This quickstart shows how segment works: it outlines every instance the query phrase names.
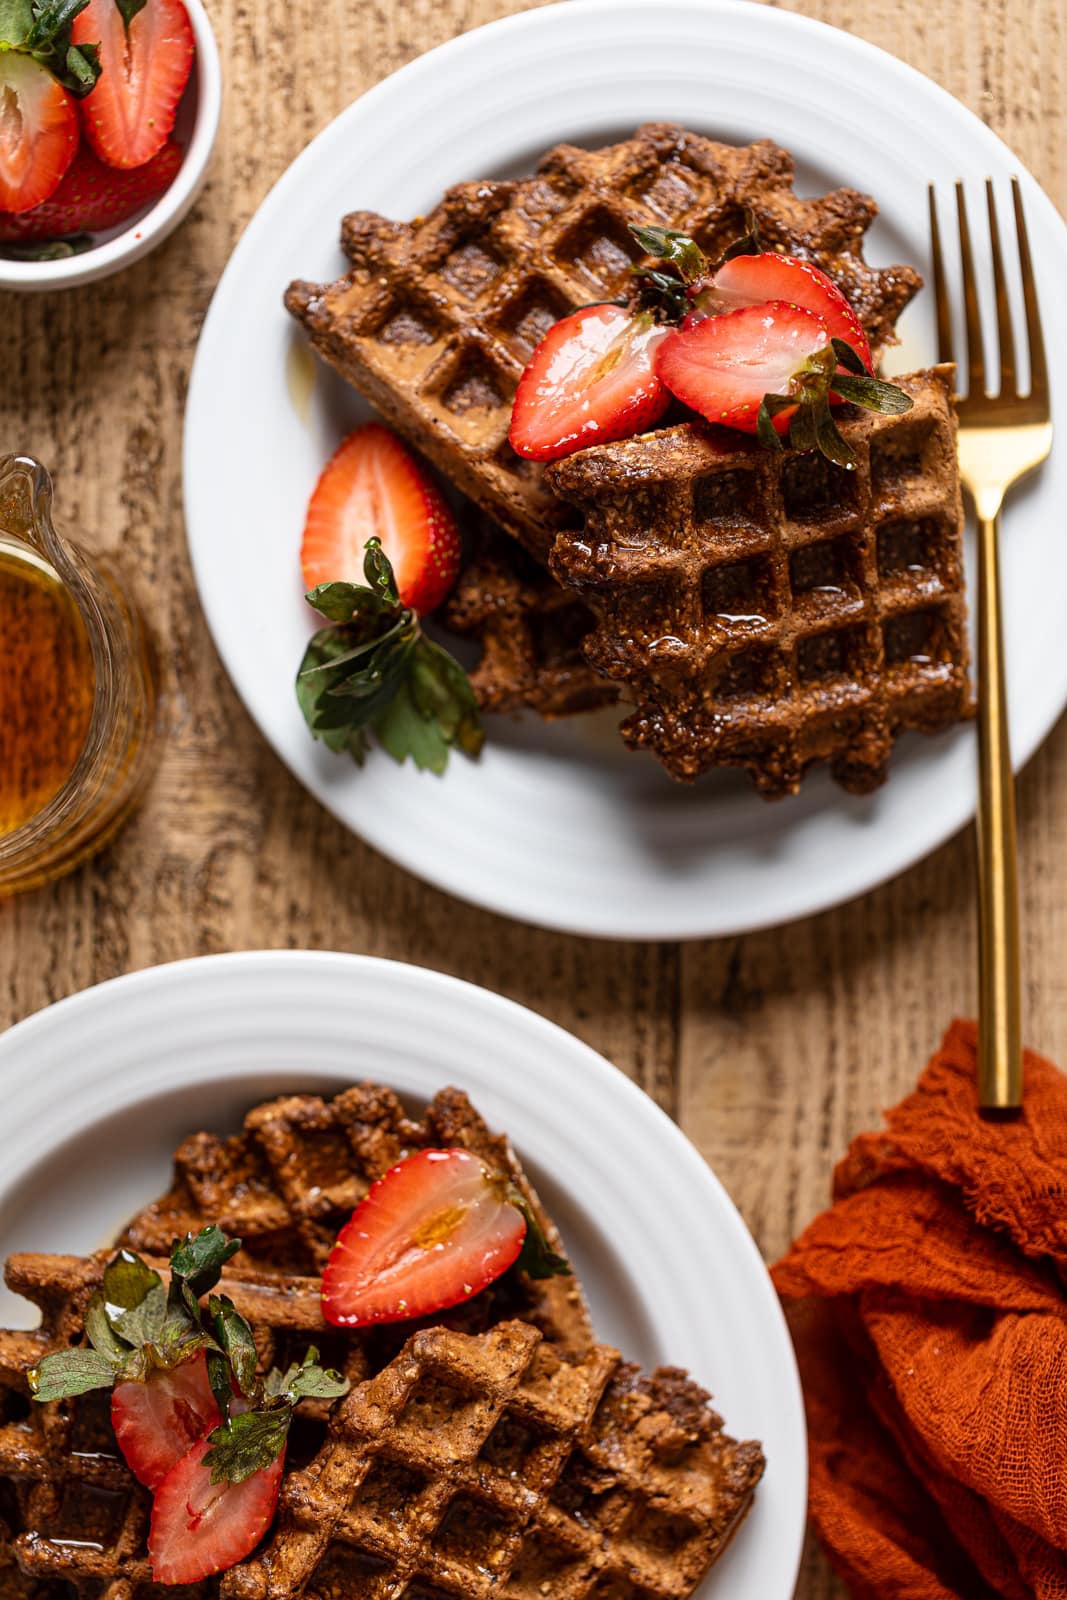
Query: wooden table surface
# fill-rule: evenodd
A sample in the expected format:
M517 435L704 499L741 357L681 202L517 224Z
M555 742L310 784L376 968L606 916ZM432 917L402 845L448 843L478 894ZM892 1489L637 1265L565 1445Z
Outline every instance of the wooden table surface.
M534 930L464 906L405 874L349 835L297 786L266 746L235 697L211 645L194 590L183 533L180 482L182 408L195 342L214 285L238 236L268 189L315 132L376 80L448 36L525 7L526 0L208 0L222 52L227 91L221 137L207 189L188 223L148 261L102 284L56 296L0 296L3 361L0 449L32 451L54 469L61 524L97 547L122 553L162 639L172 694L170 732L160 772L142 813L104 857L61 884L0 906L0 1027L109 976L190 955L264 946L324 947L393 957L458 975L523 1002L589 1041L675 1115L729 1188L769 1260L825 1202L832 1163L849 1139L909 1087L951 1015L975 1008L975 914L971 838L963 835L898 880L853 905L779 931L687 946L600 943ZM781 8L808 13L873 41L935 78L1007 140L1061 208L1066 209L1067 0L786 0ZM1026 1036L1033 1045L1067 1061L1067 856L1062 845L1067 799L1067 729L1062 722L1022 777L1019 792ZM841 1593L817 1552L809 1549L799 1594L811 1600Z

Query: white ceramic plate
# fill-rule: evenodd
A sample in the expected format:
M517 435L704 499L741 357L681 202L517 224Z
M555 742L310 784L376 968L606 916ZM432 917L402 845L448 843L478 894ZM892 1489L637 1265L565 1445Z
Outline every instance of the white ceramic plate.
M292 1090L334 1090L365 1077L385 1082L419 1105L448 1083L464 1087L492 1125L507 1130L561 1230L586 1289L598 1334L644 1364L683 1363L711 1390L735 1436L762 1439L769 1464L750 1517L699 1594L707 1600L789 1600L795 1580L806 1512L806 1459L803 1411L793 1353L780 1308L755 1245L721 1185L679 1130L644 1094L592 1050L541 1017L488 992L421 969L362 957L316 952L259 952L191 960L123 977L62 1001L0 1037L0 1080L5 1086L5 1169L0 1186L0 1261L15 1249L82 1251L105 1245L127 1217L167 1187L171 1153L184 1136L196 1130L232 1131L250 1104ZM0 1326L26 1325L28 1305L0 1288Z
M795 152L801 192L818 193L845 182L876 195L883 214L869 237L869 259L927 264L926 183L966 178L978 219L986 173L996 178L1003 205L1011 173L1021 174L1051 353L1067 348L1067 230L1050 203L998 139L961 105L916 72L847 34L767 6L719 0L571 0L472 31L409 65L352 105L301 155L266 199L235 252L207 318L192 379L186 431L185 490L190 543L203 605L223 659L254 719L296 776L348 826L405 867L461 897L537 924L608 937L673 938L732 934L811 913L866 891L931 851L972 817L976 790L972 731L902 741L888 786L870 799L849 798L815 773L797 799L767 806L736 776L715 775L689 790L672 784L650 757L627 754L613 733L614 713L551 727L534 718L490 720L488 748L478 765L457 758L442 781L376 755L361 772L312 742L296 709L291 682L313 622L302 599L297 557L306 499L333 445L367 410L336 380L322 375L309 399L299 373L302 336L281 308L281 293L293 277L327 281L344 268L337 241L340 215L363 206L405 219L430 207L450 182L530 169L539 153L560 140L604 142L650 119L672 119L735 143L768 136ZM1067 452L1062 451L1010 505L1002 550L1015 761L1030 756L1067 701L1061 598L1067 579L1061 508L1067 501ZM935 358L929 293L905 315L897 371ZM1067 368L1053 370L1056 410L1067 400Z

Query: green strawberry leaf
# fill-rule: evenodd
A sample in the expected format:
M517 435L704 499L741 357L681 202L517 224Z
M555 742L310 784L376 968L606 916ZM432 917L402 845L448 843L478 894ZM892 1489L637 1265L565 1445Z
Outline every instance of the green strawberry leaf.
M145 7L147 0L115 0L116 7L122 17L125 29L128 35L130 25L135 16Z
M781 452L784 448L779 434L773 425L772 416L778 408L772 408L772 402L782 397L766 394L757 413L757 437L761 445L772 450Z
M208 1310L214 1327L218 1344L228 1361L241 1393L245 1398L254 1398L257 1390L257 1370L258 1356L250 1325L236 1309L228 1297L211 1295Z
M162 1280L157 1272L148 1267L138 1256L123 1248L115 1255L103 1271L103 1293L113 1328L122 1314L135 1310L153 1290L162 1287Z
M845 367L848 372L860 376L867 376L867 369L862 359L851 345L846 341L838 337L832 337L831 343L839 365Z
M391 564L382 549L380 541L377 537L371 537L365 545L364 575L372 591L384 605L391 607L400 606L399 594Z
M116 1371L111 1358L92 1348L79 1348L57 1352L44 1357L38 1366L26 1374L33 1398L41 1403L79 1395L100 1388L110 1388L115 1381Z
M668 261L676 266L684 284L696 282L708 272L708 262L704 253L691 237L677 230L634 224L630 223L629 230L644 252L658 260Z
M7 47L29 55L52 74L60 84L76 97L84 97L95 86L100 70L98 50L94 44L72 45L71 25L90 0L0 0L0 49Z
M534 1211L524 1195L513 1184L508 1191L508 1200L522 1215L526 1223L526 1232L521 1250L515 1265L528 1276L535 1279L543 1279L559 1275L572 1275L572 1268L566 1260L552 1249Z
M867 375L857 376L838 374L833 381L833 389L842 399L886 415L900 415L912 409L913 400L899 387Z
M34 11L30 0L0 0L0 47L19 48L24 45L34 27Z
M204 1464L210 1468L211 1482L239 1484L273 1463L285 1445L292 1416L292 1404L273 1402L270 1409L253 1409L232 1417L215 1429L208 1437L212 1447L204 1457Z
M428 770L440 775L448 766L449 744L442 729L435 723L423 717L415 707L409 683L404 682L397 689L376 719L375 731L382 746L399 765L410 756L417 770Z
M146 1346L159 1344L167 1317L167 1292L158 1277L156 1283L135 1306L116 1315L112 1312L111 1319L113 1330L136 1350Z
M102 1291L98 1290L90 1297L85 1314L85 1332L93 1348L111 1361L117 1369L128 1357L132 1347L117 1334L108 1313L107 1305Z
M170 1259L172 1276L183 1280L197 1301L218 1283L223 1267L241 1248L241 1239L229 1238L215 1223L203 1228L196 1236L188 1233L183 1241L175 1241Z
M367 540L364 564L367 586L336 582L323 584L308 593L307 601L334 625L319 630L308 643L295 681L298 705L311 732L337 754L346 750L359 765L366 758L371 730L384 748L398 763L410 758L418 769L443 773L453 747L475 757L484 740L475 696L465 673L447 652L425 637L418 614L400 603L391 566L377 539Z
M206 1361L209 1384L221 1416L227 1418L234 1395L231 1369L229 1361L219 1348L213 1342L206 1350Z
M319 1351L310 1345L301 1364L293 1364L285 1374L274 1368L265 1380L265 1393L271 1398L286 1396L294 1405L300 1398L336 1398L348 1392L350 1385L348 1380L332 1369L323 1369L318 1365Z

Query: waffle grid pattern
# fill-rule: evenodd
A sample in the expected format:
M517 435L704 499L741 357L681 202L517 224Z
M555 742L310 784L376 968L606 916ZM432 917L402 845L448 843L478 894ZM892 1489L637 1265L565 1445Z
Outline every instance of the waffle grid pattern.
M547 718L567 716L615 703L619 686L597 673L585 659L581 644L595 623L592 614L580 600L556 581L512 539L487 525L471 560L465 564L458 581L439 616L443 626L464 637L476 638L480 647L478 666L468 675L481 708L490 712L507 713L530 709Z
M593 447L551 467L548 481L585 516L580 531L558 535L550 561L558 577L581 595L599 619L583 646L592 666L622 684L638 708L622 727L630 746L651 748L674 776L689 781L714 764L742 765L768 796L794 792L812 761L828 760L835 779L852 792L868 792L884 779L895 735L905 727L934 732L968 714L969 698L961 542L962 521L948 368L897 380L913 395L913 410L901 416L855 415L841 426L857 453L858 467L847 474L817 455L775 454L688 423L616 445Z
M435 1097L422 1120L410 1118L393 1092L373 1084L360 1084L327 1101L317 1096L289 1096L259 1106L247 1116L243 1133L229 1140L202 1133L184 1142L176 1154L174 1184L169 1194L130 1223L118 1242L148 1255L169 1256L171 1240L212 1220L244 1242L238 1262L270 1272L320 1276L338 1232L374 1181L405 1155L422 1148L462 1146L511 1177L529 1201L554 1247L563 1250L558 1231L532 1188L507 1138L492 1135L463 1092L446 1088ZM509 1274L494 1296L478 1296L479 1313L500 1316L502 1300L509 1315L527 1317L563 1347L581 1349L593 1342L588 1316L576 1279L559 1277L538 1282Z
M743 1515L763 1466L759 1448L727 1441L702 1392L689 1383L688 1405L704 1417L696 1430L668 1424L670 1442L650 1443L642 1436L655 1405L635 1389L621 1405L604 1396L612 1383L623 1392L633 1376L613 1350L596 1346L579 1364L562 1363L529 1326L511 1322L476 1340L438 1328L414 1336L390 1369L341 1403L327 1447L310 1471L289 1480L279 1527L261 1555L223 1577L223 1600L276 1600L300 1592L312 1600L490 1600L543 1600L675 1600L691 1591Z
M329 1101L305 1095L269 1102L249 1113L244 1132L228 1140L197 1134L177 1151L173 1189L129 1222L119 1242L139 1251L156 1270L164 1270L173 1239L215 1220L247 1243L223 1272L223 1289L253 1325L262 1370L300 1360L313 1342L324 1364L339 1369L356 1385L391 1362L413 1329L411 1324L358 1333L330 1328L322 1321L319 1271L337 1230L374 1179L408 1151L430 1145L464 1145L499 1167L505 1165L536 1207L546 1231L559 1247L559 1238L505 1139L493 1136L462 1093L447 1089L434 1098L423 1120L410 1119L392 1092L364 1083ZM116 1451L106 1392L40 1405L29 1398L24 1372L51 1350L64 1348L80 1339L88 1298L99 1285L106 1254L92 1257L29 1255L11 1257L4 1274L10 1288L41 1310L41 1328L28 1332L0 1329L0 1596L7 1600L204 1600L218 1595L218 1580L173 1588L152 1583L145 1554L150 1502ZM476 1333L506 1317L528 1316L571 1350L588 1350L592 1337L581 1291L574 1279L557 1278L540 1285L511 1274L454 1315L456 1323ZM292 1425L286 1465L296 1471L314 1460L326 1440L330 1403L303 1402Z
M315 347L455 484L533 553L545 556L553 530L566 525L565 510L545 488L543 469L516 456L507 441L513 395L526 361L551 324L576 306L626 293L640 252L627 228L630 222L672 226L692 234L713 259L744 231L744 207L754 210L764 244L814 259L837 283L863 320L876 349L891 340L894 322L922 281L909 267L871 268L861 258L862 235L877 211L872 200L846 188L812 201L794 195L792 157L767 141L735 149L667 125L652 124L624 143L594 151L563 145L547 153L534 176L513 182L460 184L425 218L404 226L371 213L354 213L343 220L342 243L353 271L334 285L291 284L286 305L304 324Z

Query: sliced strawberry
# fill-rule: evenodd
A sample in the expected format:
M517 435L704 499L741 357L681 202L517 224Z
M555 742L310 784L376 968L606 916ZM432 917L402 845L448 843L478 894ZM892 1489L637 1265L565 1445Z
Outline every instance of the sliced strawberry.
M514 402L509 437L513 450L526 458L544 461L554 460L587 446L629 437L648 428L663 414L670 398L656 374L654 354L667 332L647 314L637 314L612 304L582 308L554 325L536 348L520 380Z
M155 1581L165 1584L193 1584L233 1566L250 1554L269 1527L276 1510L284 1462L284 1449L270 1466L261 1468L242 1482L211 1484L211 1469L203 1463L212 1443L205 1437L197 1442L170 1470L155 1492L148 1543L151 1570Z
M54 193L75 156L79 141L79 122L73 98L43 65L16 50L0 50L0 210L21 214L39 205Z
M338 1237L323 1275L323 1313L327 1321L340 1327L399 1321L426 1315L461 1303L499 1277L519 1256L527 1231L526 1219L508 1199L508 1182L464 1149L423 1150L397 1164L374 1184Z
M831 335L847 342L870 372L871 368L870 348L860 320L842 293L825 273L810 262L769 252L756 255L739 255L724 263L705 286L697 292L695 317L699 318L702 307L731 309L780 301L802 308L821 318Z
M423 615L438 607L453 586L460 566L461 542L455 518L435 482L395 434L380 424L369 424L354 431L334 453L320 477L309 503L301 553L305 586L309 591L325 581L363 582L365 548L368 538L377 537L393 571L402 603Z
M31 210L15 215L0 213L0 241L45 241L82 233L92 233L118 226L161 195L171 184L182 163L183 153L173 141L143 166L126 173L105 165L83 145L51 198Z
M180 100L190 74L195 51L194 34L182 0L149 0L126 26L116 0L92 0L74 21L72 33L74 44L98 43L101 68L100 80L82 104L83 125L90 144L102 160L113 167L132 168L145 164L164 147L173 128Z
M174 1368L152 1370L146 1382L127 1380L117 1382L112 1392L111 1417L116 1437L125 1460L138 1480L152 1490L193 1445L222 1420L209 1383L205 1353L201 1350Z
M760 405L767 394L789 396L794 378L806 371L808 360L827 349L831 336L820 318L794 305L774 302L709 317L671 333L659 349L657 366L661 379L680 400L708 420L755 434ZM794 410L782 410L773 420L777 432L786 432Z

